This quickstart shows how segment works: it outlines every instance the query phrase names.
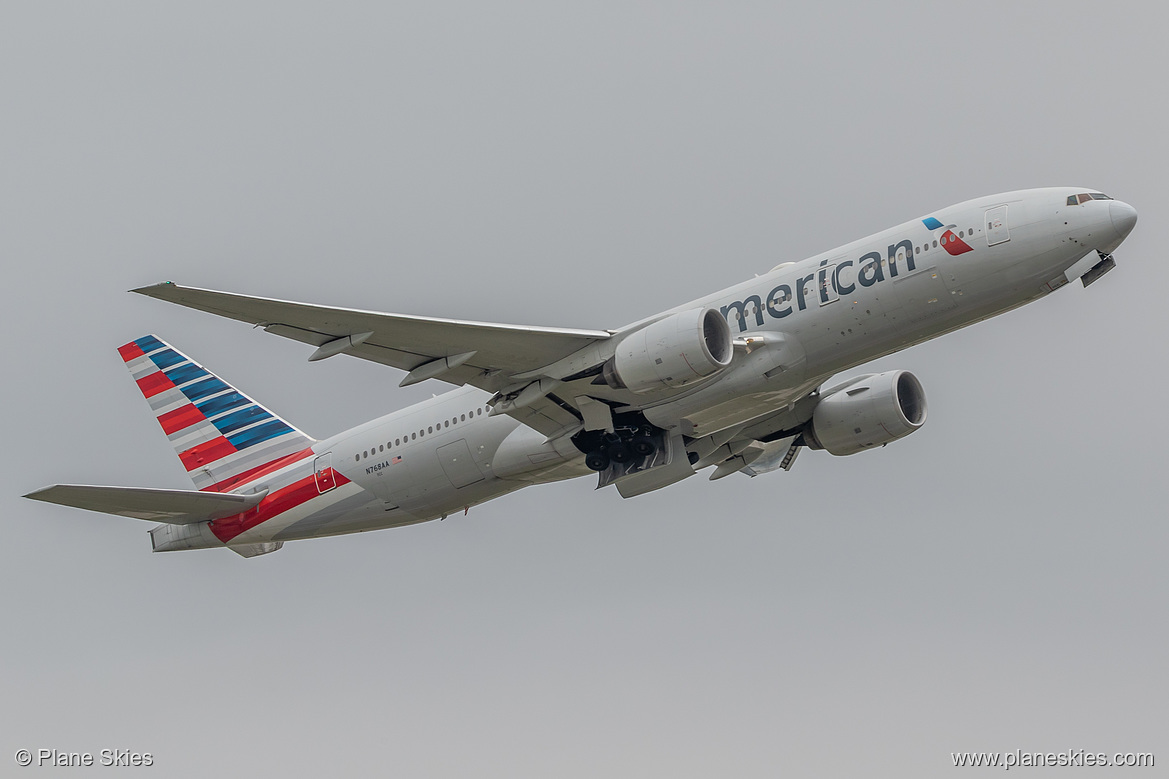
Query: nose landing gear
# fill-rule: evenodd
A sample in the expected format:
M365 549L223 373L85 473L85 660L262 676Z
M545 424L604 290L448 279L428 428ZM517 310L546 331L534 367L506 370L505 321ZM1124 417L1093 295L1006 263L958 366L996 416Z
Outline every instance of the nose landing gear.
M1112 255L1097 251L1100 261L1085 273L1081 278L1082 283L1085 288L1117 266Z

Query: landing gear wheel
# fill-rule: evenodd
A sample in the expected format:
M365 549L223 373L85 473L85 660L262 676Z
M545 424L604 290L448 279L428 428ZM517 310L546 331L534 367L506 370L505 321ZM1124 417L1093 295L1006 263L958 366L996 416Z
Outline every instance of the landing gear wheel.
M656 448L652 439L648 436L637 436L630 442L630 447L635 454L640 457L644 457L654 453Z
M632 459L633 455L629 447L622 443L616 443L607 447L607 452L610 459L614 462L620 464L628 462Z
M600 449L586 454L585 463L588 468L594 471L601 471L606 469L610 463L610 456Z

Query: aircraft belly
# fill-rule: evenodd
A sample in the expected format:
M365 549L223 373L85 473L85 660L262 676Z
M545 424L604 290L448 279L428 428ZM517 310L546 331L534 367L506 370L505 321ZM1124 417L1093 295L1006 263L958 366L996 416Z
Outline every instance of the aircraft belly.
M284 525L280 530L269 535L271 541L280 541L309 538L354 531L349 528L365 530L385 526L392 513L396 523L408 518L402 512L390 509L364 490L358 493L347 496L325 509L314 512Z
M371 515L381 510L380 501L356 484L350 482L293 507L229 539L231 545L261 543L289 537L284 535L285 530L307 519L312 519L318 522L329 522L355 512Z

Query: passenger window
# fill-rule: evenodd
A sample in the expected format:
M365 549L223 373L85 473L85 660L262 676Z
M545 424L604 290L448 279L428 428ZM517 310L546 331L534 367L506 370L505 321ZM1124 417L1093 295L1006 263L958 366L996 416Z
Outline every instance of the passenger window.
M464 413L460 415L461 422L466 420L466 414Z
M417 436L417 434L415 433L411 433L411 440L416 440Z
M384 450L384 446L380 445L379 446L379 452L383 452Z
M395 446L399 446L400 444L400 439L395 439Z
M360 460L361 459L360 454L355 454L355 462Z

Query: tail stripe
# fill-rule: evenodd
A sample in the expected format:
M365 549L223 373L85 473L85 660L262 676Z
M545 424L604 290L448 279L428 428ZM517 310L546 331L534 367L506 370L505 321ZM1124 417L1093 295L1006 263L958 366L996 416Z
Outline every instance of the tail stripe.
M171 350L152 353L150 356L151 361L161 370L165 370L185 361L186 358L178 354Z
M138 385L146 398L149 399L166 390L174 388L173 382L164 374L159 372L148 375L137 381Z
M168 370L159 366L176 387L183 385L191 382L198 378L204 378L210 376L209 373L193 363L186 362ZM158 360L152 355L151 360Z
M159 416L158 420L165 433L169 436L194 424L204 419L204 417L195 406L188 404Z
M197 408L205 415L209 417L250 404L252 402L237 392L232 391L227 394L223 394L196 404Z
M257 406L253 405L248 407L217 418L212 421L216 428L225 435L263 420L271 419L271 416Z
M188 472L192 471L208 463L212 463L237 451L223 436L198 445L178 454Z
M138 339L133 343L139 347L143 354L148 354L159 349L167 348L167 345L152 335L149 335Z
M193 402L200 400L229 389L228 385L217 378L212 377L203 381L185 387L181 390L186 397Z
M232 445L241 450L289 433L293 432L292 428L280 420L274 419L273 420L245 430L228 438Z
M184 355L153 336L146 336L120 347L119 352L184 466L199 489L221 489L240 483L242 474L262 470L273 463L311 450L312 440Z
M124 361L128 363L132 360L138 357L144 356L144 353L139 345L135 341L118 348L119 353L122 357Z

